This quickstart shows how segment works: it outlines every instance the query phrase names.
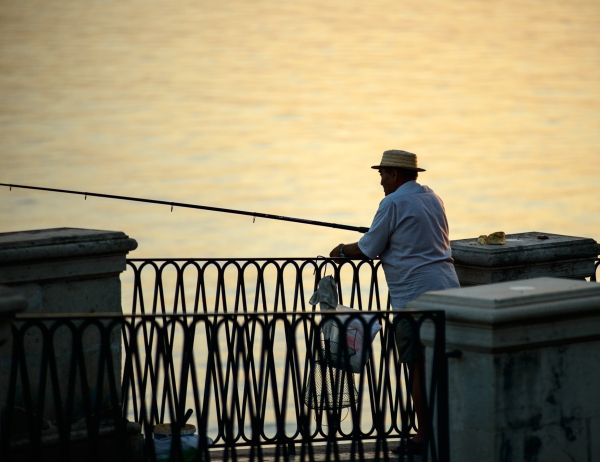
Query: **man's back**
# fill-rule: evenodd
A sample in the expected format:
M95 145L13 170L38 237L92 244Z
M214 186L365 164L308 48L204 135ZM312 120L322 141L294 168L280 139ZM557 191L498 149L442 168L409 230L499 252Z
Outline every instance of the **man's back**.
M417 298L422 292L459 287L458 279L454 269L449 240L448 224L442 201L429 187L420 185L414 181L409 181L401 186L394 192L386 196L381 202L370 229L358 243L362 252L370 258L380 257L383 263L384 270L392 298L392 306L396 309L403 308L407 302Z

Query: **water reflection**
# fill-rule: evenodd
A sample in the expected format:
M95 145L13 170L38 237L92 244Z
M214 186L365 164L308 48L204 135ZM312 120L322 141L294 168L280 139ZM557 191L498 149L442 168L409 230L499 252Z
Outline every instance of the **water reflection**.
M457 3L428 0L417 4L379 0L369 3L332 1L325 9L321 2L178 2L177 6L140 2L21 2L4 0L0 22L0 177L2 181L172 200L368 226L382 196L377 176L368 168L384 149L401 148L416 152L428 171L420 177L445 200L453 239L497 231L518 232L533 230L598 238L600 206L594 195L599 167L600 89L597 85L600 5L577 0L544 7L516 2L491 3L472 0ZM100 200L87 200L33 192L0 190L0 231L63 226L123 230L140 242L136 256L315 256L326 252L336 243L357 240L354 233L214 214Z

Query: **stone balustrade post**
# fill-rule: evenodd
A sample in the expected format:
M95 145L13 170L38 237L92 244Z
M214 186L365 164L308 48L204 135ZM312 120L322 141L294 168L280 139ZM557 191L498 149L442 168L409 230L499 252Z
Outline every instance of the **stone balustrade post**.
M74 315L92 313L121 314L121 288L119 276L126 268L126 254L137 247L137 242L121 232L68 228L51 229L5 233L0 233L0 284L8 287L28 304L26 313L55 314L70 314ZM60 383L64 393L68 388L67 384L72 347L72 335L65 329L55 335L54 348ZM32 374L30 378L33 387L37 386L41 356L40 329L28 331L25 345L28 364ZM94 384L94 373L99 354L99 332L91 329L85 333L83 347L88 368L89 383ZM3 373L0 379L0 407L4 407L11 359L11 349L6 346L0 350L0 369ZM121 378L121 333L115 328L110 338L115 377ZM48 387L46 392L44 418L51 421L54 417L53 395ZM83 416L82 404L76 397L74 416ZM103 386L103 396L108 393L108 386Z
M600 462L600 284L556 278L536 278L532 279L426 293L408 305L408 309L420 310L443 309L447 318L446 337L448 350L458 350L461 354L449 359L449 408L451 459L458 461L543 461L547 462L571 460ZM425 345L434 338L426 323L421 331Z
M452 253L457 274L462 287L542 277L556 277L582 280L592 275L595 270L594 264L600 253L600 246L594 239L536 232L527 232L507 235L505 245L482 245L477 243L477 238L451 241Z

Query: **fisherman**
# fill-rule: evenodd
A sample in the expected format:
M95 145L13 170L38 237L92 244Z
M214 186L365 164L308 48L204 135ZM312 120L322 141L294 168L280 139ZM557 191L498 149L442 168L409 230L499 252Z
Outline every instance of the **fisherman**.
M383 153L381 164L371 167L378 170L385 196L381 202L368 232L356 243L340 244L330 252L330 257L365 258L374 259L379 257L382 262L385 276L390 292L392 309L399 310L404 309L406 304L428 291L458 288L459 284L451 255L448 224L442 200L428 187L417 183L418 173L426 171L418 167L416 154L398 150L388 150ZM424 411L421 393L421 382L425 380L418 371L424 370L424 347L420 346L421 351L416 354L417 361L413 366L414 374L412 397L418 421L417 434L406 442L405 453L422 454L425 449L424 439L429 425ZM396 324L395 337L401 363L410 362L413 355L412 326L405 318ZM401 451L399 447L391 451L397 453Z

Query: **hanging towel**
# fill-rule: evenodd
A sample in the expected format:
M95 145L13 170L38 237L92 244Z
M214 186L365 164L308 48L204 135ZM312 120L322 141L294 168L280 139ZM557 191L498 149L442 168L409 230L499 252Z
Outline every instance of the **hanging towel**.
M322 311L325 311L329 309L335 309L338 304L338 300L336 288L336 284L332 276L326 276L319 281L317 291L312 296L308 302L312 305L316 305L318 302Z

